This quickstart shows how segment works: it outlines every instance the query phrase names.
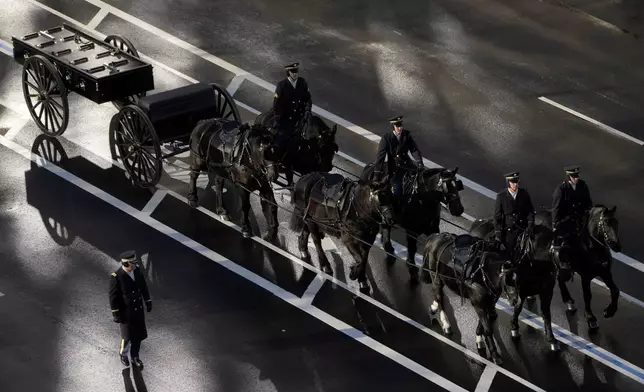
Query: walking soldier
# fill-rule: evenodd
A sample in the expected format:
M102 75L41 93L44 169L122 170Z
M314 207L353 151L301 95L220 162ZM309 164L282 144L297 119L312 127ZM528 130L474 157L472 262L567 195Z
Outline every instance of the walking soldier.
M120 256L122 266L111 274L109 288L109 299L114 322L119 323L122 337L119 355L124 366L129 366L128 351L134 365L142 369L143 364L139 357L139 351L142 341L147 338L147 332L143 308L144 302L148 313L152 308L152 303L144 276L136 266L137 256L134 251L125 251Z

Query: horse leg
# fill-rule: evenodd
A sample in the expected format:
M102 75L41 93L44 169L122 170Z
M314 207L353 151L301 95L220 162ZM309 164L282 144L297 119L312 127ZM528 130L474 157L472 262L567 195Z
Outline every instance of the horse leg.
M483 338L484 333L484 329L480 319L479 319L476 330L475 335L476 333L476 346L477 350L483 350L485 349L484 336Z
M196 162L190 165L189 184L189 192L187 198L189 202L190 207L195 208L198 206L198 191L196 183L198 178L200 174L200 165Z
M410 276L410 283L417 284L419 281L418 277L419 273L419 268L416 266L415 257L417 250L417 239L411 235L406 231L406 238L408 251L407 258L407 265Z
M311 236L317 252L320 266L323 272L332 275L333 271L321 243L322 239L322 235L321 235L319 227L316 225L311 225L310 230Z
M576 310L575 302L572 298L567 286L566 282L558 275L558 283L562 299L566 306L566 310L569 312L575 312ZM571 273L575 273L572 270Z
M310 254L308 250L308 241L311 230L310 231L310 226L314 226L316 224L305 221L303 225L302 231L298 237L298 249L300 252L300 257L306 262L310 262L311 258Z
M559 342L555 338L552 331L551 316L551 302L553 297L554 283L553 281L552 284L548 284L547 287L543 288L541 293L539 295L541 311L544 324L544 331L546 340L550 345L550 351L559 351Z
M361 244L348 235L343 235L344 242L352 255L354 259L354 264L350 266L350 271L349 278L352 280L358 280L360 291L365 294L370 295L370 289L366 277L366 268L368 252L364 252Z
M522 295L516 305L514 306L513 313L511 321L511 337L514 339L519 339L520 337L518 318L523 308L524 303L525 299Z
M619 289L613 280L612 273L608 268L599 275L610 291L611 299L611 303L605 309L603 313L605 318L610 318L614 316L617 310L618 306L618 302L620 294L620 290Z
M430 312L433 319L438 312L439 323L445 335L451 335L451 325L444 310L444 295L443 291L444 283L437 273L432 283L432 288L434 296L434 300L430 307Z
M250 192L242 188L240 196L241 200L242 218L242 234L244 238L249 238L252 234L249 218L249 214L251 209L250 196Z
M482 303L473 303L472 304L479 318L479 320L483 328L487 350L489 354L488 358L492 360L496 365L502 365L502 359L498 351L494 340L493 331L493 323L490 317L490 313L487 307L482 306L481 307Z
M381 242L383 245L383 249L388 253L386 258L387 260L387 264L389 267L394 265L396 259L393 255L394 253L394 249L392 245L390 236L391 232L391 227L384 224L381 228Z
M264 240L271 242L275 241L277 239L278 225L278 208L270 185L266 184L260 189L261 201L261 205L268 227L268 233L264 236Z
M582 278L582 287L585 305L585 315L587 323L589 328L589 332L595 332L599 327L597 320L591 309L591 303L592 295L590 286L591 278L584 276Z
M228 221L230 219L224 206L223 198L224 178L217 176L215 176L214 181L214 187L216 199L216 208L215 213L220 216L223 220Z

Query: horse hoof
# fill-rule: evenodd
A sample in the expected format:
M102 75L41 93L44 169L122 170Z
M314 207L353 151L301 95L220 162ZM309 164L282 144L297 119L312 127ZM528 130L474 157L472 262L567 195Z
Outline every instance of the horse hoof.
M610 318L614 316L618 308L609 306L604 310L603 314L605 318Z
M230 217L226 214L225 213L223 214L218 215L220 216L221 220L226 221L230 221Z
M483 336L479 335L477 335L476 338L476 346L477 350L484 350L485 348L485 344L483 338Z
M305 261L310 261L310 257L309 253L304 251L300 251L300 258Z
M569 312L576 312L577 309L574 302L567 302L566 305L566 310Z
M246 227L243 227L242 230L242 236L245 238L250 238L251 236L251 232L250 228Z
M599 325L597 321L595 320L589 320L588 323L589 332L595 332L599 329Z
M517 340L521 337L520 333L518 329L512 329L511 332L511 337L516 340Z
M502 357L501 359L500 355L496 354L497 355L493 355L492 358L493 362L498 366L502 366L503 362Z
M359 285L359 291L364 294L366 295L370 295L370 286L365 282L360 282Z
M449 336L453 335L452 334L452 330L451 327L445 327L447 328L443 328L444 335Z
M331 267L328 265L326 265L322 267L322 271L327 274L329 275L333 275L333 271Z
M264 235L263 239L268 242L272 243L276 241L277 237L277 231L275 230L271 230Z
M196 200L188 200L188 203L191 208L197 208L198 206L198 201Z
M556 352L560 351L560 346L558 341L550 343L550 351L552 352Z

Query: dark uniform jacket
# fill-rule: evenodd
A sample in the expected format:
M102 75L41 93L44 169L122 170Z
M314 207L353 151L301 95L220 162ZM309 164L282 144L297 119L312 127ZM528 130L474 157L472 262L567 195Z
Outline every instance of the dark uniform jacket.
M274 93L273 108L276 126L281 129L285 129L292 130L299 119L301 119L306 111L310 111L312 106L312 100L308 85L304 78L298 77L295 89L287 78L279 82Z
M526 189L520 187L514 200L508 189L505 189L497 194L494 215L494 227L496 233L504 234L510 231L527 228L528 224L534 224L535 211L530 197Z
M109 299L111 308L114 315L120 318L121 324L121 332L124 339L131 339L144 340L147 336L147 332L144 314L144 301L149 304L151 301L146 282L139 268L133 268L135 279L134 281L122 267L111 274L109 288Z
M386 174L393 176L395 172L401 165L407 167L413 165L409 158L408 154L410 151L416 161L416 165L422 165L422 156L418 147L409 130L403 128L399 140L392 131L388 132L381 138L378 149L376 160L374 165L375 169L374 178L376 181L380 179ZM386 156L388 158L387 167L383 167Z
M553 194L552 225L554 229L574 229L578 223L577 219L584 219L587 213L587 211L591 209L593 205L588 186L585 181L579 179L575 189L573 189L571 184L566 180L556 188ZM562 224L568 227L562 227Z

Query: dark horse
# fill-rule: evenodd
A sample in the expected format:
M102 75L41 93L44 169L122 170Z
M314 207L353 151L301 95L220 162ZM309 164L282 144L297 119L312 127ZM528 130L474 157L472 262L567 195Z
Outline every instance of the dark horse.
M429 235L423 254L423 271L431 271L434 300L430 307L431 315L438 314L440 325L446 335L451 334L451 327L444 310L444 298L443 289L445 285L463 298L469 299L479 319L476 329L476 343L479 350L484 349L483 339L490 358L499 366L502 362L493 337L493 325L496 318L495 304L504 291L510 300L516 300L517 271L500 250L496 243L465 234L460 236L450 233L434 233Z
M559 343L555 338L552 332L551 319L551 303L555 285L559 275L564 279L569 279L571 272L570 261L554 248L554 234L547 226L537 225L530 230L525 230L519 236L517 243L517 250L519 257L517 268L519 280L517 282L516 298L510 300L514 308L511 324L511 336L516 339L520 338L518 319L526 299L539 294L541 311L544 323L545 337L552 351L559 351ZM491 241L494 236L494 227L493 218L475 220L472 225L469 234Z
M580 236L575 236L569 240L565 241L561 248L560 253L569 254L572 270L580 274L585 305L585 317L590 331L596 331L599 326L591 308L591 293L590 284L593 278L600 277L610 290L611 300L610 304L604 309L603 314L605 318L613 317L617 310L620 291L613 279L611 268L613 259L610 251L621 252L618 228L618 221L616 217L616 207L610 208L603 205L595 205L589 212L588 224L583 230L589 240L583 240ZM562 299L567 306L567 310L572 312L576 311L574 302L566 285L566 280L560 277L559 283ZM552 217L549 209L537 213L536 219L542 224L552 228Z
M258 125L249 126L245 124L240 126L237 122L220 119L207 119L199 122L192 131L190 138L190 178L188 199L192 207L198 206L198 199L196 181L202 171L206 171L215 186L217 208L215 212L225 220L229 219L223 204L223 187L224 179L231 181L240 191L242 215L242 235L247 238L251 236L249 217L251 192L258 191L262 198L261 204L268 226L268 232L264 239L272 241L276 238L278 225L277 209L271 185L278 175L276 169L271 145L273 138L270 132L262 126Z
M303 120L298 123L293 131L293 137L289 144L289 148L279 160L280 168L285 175L288 187L293 184L293 171L303 175L312 172L330 172L333 168L333 158L339 147L335 141L335 135L337 131L337 124L330 128L319 116L311 115L307 121ZM255 120L255 124L259 124L272 131L274 120L274 111L270 109L259 115Z
M461 181L456 179L458 168L452 170L443 168L429 168L421 170L410 170L403 176L403 192L400 200L395 200L397 223L405 230L407 246L407 260L410 277L414 284L418 281L418 268L415 264L415 255L417 251L417 239L422 234L428 235L439 231L441 203L445 203L453 216L459 216L465 211L460 199L459 192L464 189ZM391 226L382 225L382 242L384 250L390 254L395 252L390 240ZM372 179L375 164L371 163L366 166L361 175L362 180ZM395 258L388 256L388 264L391 265L395 262Z
M394 219L391 188L385 184L361 181L351 181L338 174L314 172L303 176L295 183L294 196L291 202L294 206L291 222L291 229L300 233L297 244L302 256L307 262L310 258L307 245L310 233L317 251L320 265L325 273L332 274L332 270L321 244L324 233L342 240L349 250L355 261L350 268L350 280L358 280L361 292L368 294L370 290L366 276L366 269L369 251L378 233L380 224L384 222L392 223Z

